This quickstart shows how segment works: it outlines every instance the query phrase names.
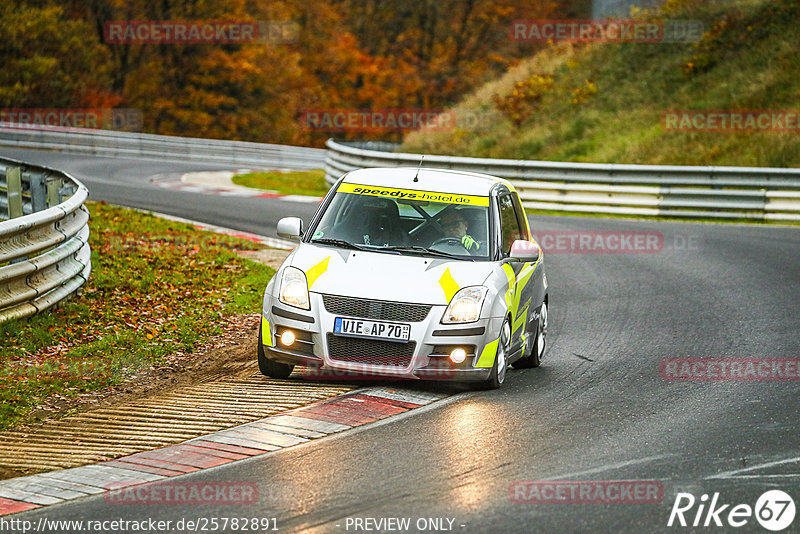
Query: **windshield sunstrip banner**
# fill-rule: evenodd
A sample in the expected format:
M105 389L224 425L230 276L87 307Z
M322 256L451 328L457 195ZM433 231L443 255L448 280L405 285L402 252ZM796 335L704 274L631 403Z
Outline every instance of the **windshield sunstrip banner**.
M476 206L489 206L489 198L487 197L429 191L403 189L348 183L342 183L337 192L381 197L402 200L425 201Z

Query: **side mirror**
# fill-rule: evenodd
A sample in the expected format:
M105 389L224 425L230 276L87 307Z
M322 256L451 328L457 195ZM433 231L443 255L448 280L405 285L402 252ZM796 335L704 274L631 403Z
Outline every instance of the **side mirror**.
M537 243L533 241L521 240L515 240L512 245L510 253L511 258L518 261L535 263L539 260L541 253L541 249Z
M302 220L297 217L286 217L279 220L277 224L277 232L278 236L297 241L299 241L302 235Z

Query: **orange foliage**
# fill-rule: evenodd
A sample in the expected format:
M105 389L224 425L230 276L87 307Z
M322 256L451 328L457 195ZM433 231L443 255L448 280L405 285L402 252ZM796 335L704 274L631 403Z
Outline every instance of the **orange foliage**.
M409 2L402 0L178 0L157 3L147 0L41 0L38 4L58 6L20 12L19 17L56 24L61 13L73 20L69 37L54 53L65 66L71 65L76 32L83 32L87 46L80 47L81 70L94 73L83 83L73 85L69 97L73 106L134 108L141 111L145 130L155 133L285 143L321 145L328 136L326 132L309 132L300 127L299 118L304 111L325 108L371 109L400 108L443 108L455 102L458 97L532 52L532 45L513 42L508 35L509 24L515 19L575 16L586 0L556 0L532 3L527 0L439 0L435 2ZM103 25L114 20L155 21L291 21L297 24L299 38L293 43L201 44L117 44L103 42ZM51 38L56 39L65 32L50 27ZM41 39L26 43L26 47L44 46ZM392 133L371 135L390 139L398 137ZM25 99L25 105L36 105L36 97ZM6 105L13 106L16 95Z

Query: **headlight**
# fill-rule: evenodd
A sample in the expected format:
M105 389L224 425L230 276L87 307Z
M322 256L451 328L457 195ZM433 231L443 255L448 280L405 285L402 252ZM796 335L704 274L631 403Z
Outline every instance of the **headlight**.
M452 323L467 323L477 321L480 316L481 308L488 289L483 286L473 286L464 288L457 292L446 309L441 322L445 324Z
M305 274L300 269L293 267L286 267L283 272L279 296L280 302L295 307L308 310L310 309L308 288Z

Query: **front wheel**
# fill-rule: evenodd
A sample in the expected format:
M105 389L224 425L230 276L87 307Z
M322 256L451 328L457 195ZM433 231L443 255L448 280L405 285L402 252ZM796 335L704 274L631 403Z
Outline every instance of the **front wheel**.
M513 365L517 369L526 368L532 368L539 367L546 348L546 338L548 322L548 312L547 303L543 302L541 306L538 320L536 330L533 337L534 341L531 347L531 351L529 355L519 359Z
M265 376L278 379L284 379L289 377L294 369L294 365L280 363L267 358L265 349L262 340L262 325L259 329L258 338L258 364L260 372Z
M500 387L505 380L508 363L507 361L509 353L511 338L511 329L510 322L506 318L501 328L496 357L489 378L480 385L480 389L496 389Z

